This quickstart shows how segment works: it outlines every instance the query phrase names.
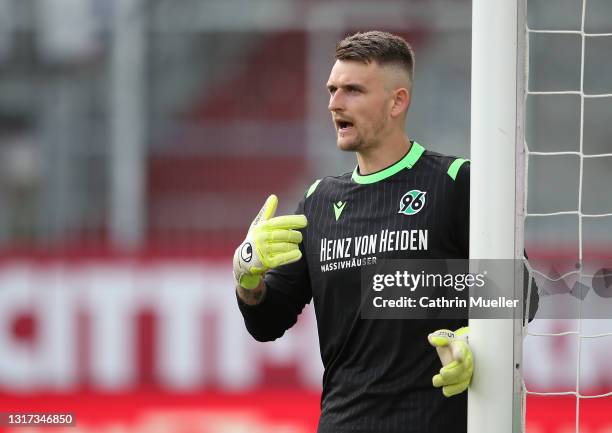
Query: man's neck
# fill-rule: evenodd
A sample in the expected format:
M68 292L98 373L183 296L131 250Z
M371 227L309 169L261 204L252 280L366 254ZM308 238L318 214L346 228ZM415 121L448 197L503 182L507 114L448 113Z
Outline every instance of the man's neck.
M389 144L385 146L378 146L375 148L357 152L357 160L359 168L360 175L367 175L381 170L392 165L404 157L409 151L412 145L409 139L406 135L402 134L402 138L386 142Z

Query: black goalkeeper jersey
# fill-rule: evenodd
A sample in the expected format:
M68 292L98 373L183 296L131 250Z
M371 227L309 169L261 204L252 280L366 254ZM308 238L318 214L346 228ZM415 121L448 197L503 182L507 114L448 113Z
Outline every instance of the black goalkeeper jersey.
M261 303L253 307L238 301L248 330L259 341L275 340L295 323L304 306L313 299L316 314L322 360L325 367L318 432L421 433L462 433L466 431L467 392L447 399L431 382L441 366L436 350L428 344L427 335L439 328L454 329L467 325L467 320L367 320L361 318L361 269L383 259L467 259L469 246L469 162L431 152L414 142L406 156L390 167L373 174L362 176L357 171L336 177L327 177L314 183L299 204L296 212L305 214L308 221L301 247L303 255L301 261L266 272L266 293Z

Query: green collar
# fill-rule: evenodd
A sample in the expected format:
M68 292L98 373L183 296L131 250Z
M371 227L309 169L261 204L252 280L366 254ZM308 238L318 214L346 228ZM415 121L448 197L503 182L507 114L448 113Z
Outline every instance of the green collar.
M397 173L405 168L412 168L413 166L419 159L425 150L422 146L416 142L413 142L409 152L400 160L388 167L384 169L374 173L366 175L360 175L358 172L358 166L355 167L352 176L353 181L360 184L370 184L378 182L387 178Z

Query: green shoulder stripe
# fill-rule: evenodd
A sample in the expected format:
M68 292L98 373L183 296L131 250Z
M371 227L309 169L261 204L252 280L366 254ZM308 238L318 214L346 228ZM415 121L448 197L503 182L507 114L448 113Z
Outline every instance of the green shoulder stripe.
M309 188L306 193L305 197L307 198L311 195L313 194L321 180L322 179L317 179Z
M464 158L459 158L455 160L454 160L449 167L447 173L451 178L454 182L455 180L459 170L463 164L470 160L462 159Z

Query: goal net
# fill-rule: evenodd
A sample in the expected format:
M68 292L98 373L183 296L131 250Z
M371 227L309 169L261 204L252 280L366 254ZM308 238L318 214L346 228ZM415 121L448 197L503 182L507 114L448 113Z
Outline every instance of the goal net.
M602 433L612 431L612 369L608 366L612 356L612 0L473 0L472 59L471 156L472 160L470 258L522 258L525 250L529 256L527 264L531 277L527 288L540 294L536 318L531 322L516 320L470 320L470 342L478 362L469 394L468 421L469 433L486 433L494 426L497 432L560 433Z
M525 31L526 84L524 93L525 121L524 147L525 153L525 244L534 278L538 281L543 319L537 318L524 328L524 399L526 403L523 426L527 432L596 432L611 431L612 381L606 361L612 353L612 287L612 2L600 0L527 0ZM537 413L548 413L556 420L552 423L537 417ZM608 315L597 313L601 307L609 311Z

